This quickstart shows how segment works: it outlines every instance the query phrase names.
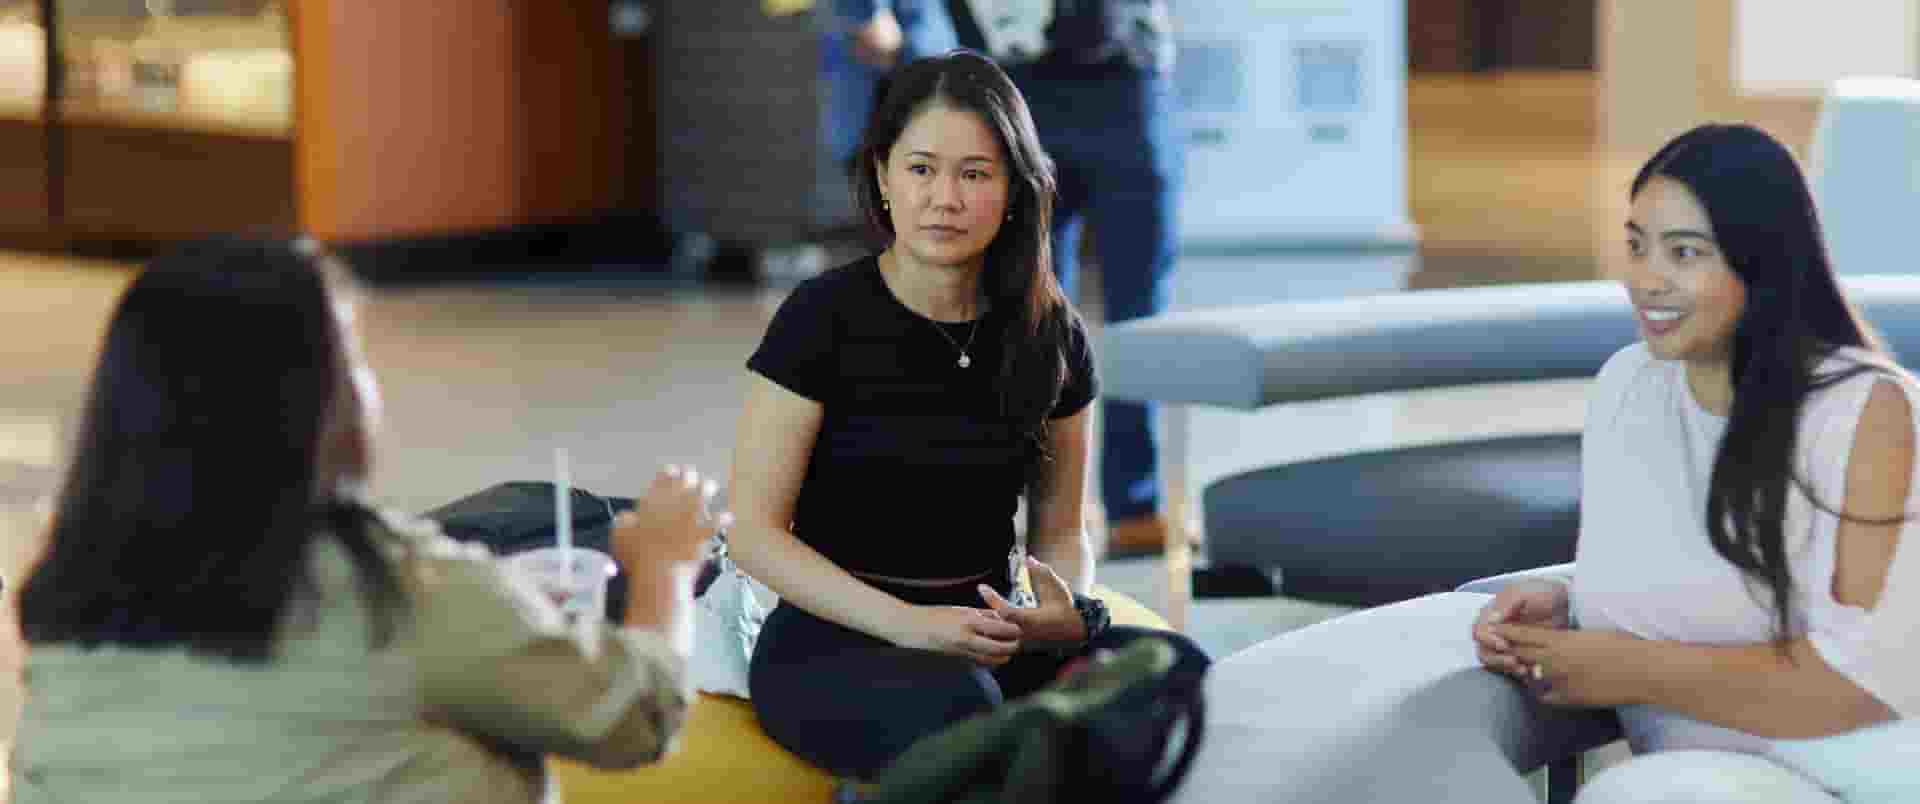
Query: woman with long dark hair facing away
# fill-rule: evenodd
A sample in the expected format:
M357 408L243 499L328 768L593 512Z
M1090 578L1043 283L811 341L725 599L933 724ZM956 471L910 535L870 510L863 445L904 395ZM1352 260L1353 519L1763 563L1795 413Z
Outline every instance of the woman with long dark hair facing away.
M528 579L508 573L484 549L450 542L429 525L373 510L363 501L379 395L356 336L351 285L342 267L307 243L201 241L151 263L126 289L108 326L73 455L42 556L21 590L20 620L26 642L25 701L10 770L13 802L542 802L554 800L540 756L554 753L602 766L631 767L660 757L675 741L691 695L684 668L690 646L690 583L709 524L704 506L712 487L689 468L664 469L613 535L613 549L631 576L627 623L571 622Z
M1583 443L1582 516L1574 578L1516 583L1495 596L1473 628L1483 663L1528 683L1550 704L1617 708L1637 759L1602 774L1582 792L1583 801L1671 800L1729 781L1758 799L1830 801L1810 769L1796 766L1781 742L1877 728L1920 711L1920 536L1914 532L1914 436L1920 386L1884 352L1842 294L1828 259L1806 180L1788 150L1758 128L1707 124L1677 138L1653 156L1632 182L1627 257L1618 276L1639 320L1642 341L1621 350L1601 370L1590 393Z
M1096 396L1095 363L1083 322L1058 288L1048 256L1054 177L1024 102L1007 76L987 58L961 51L905 65L884 84L853 170L854 193L887 245L880 253L814 277L791 292L753 355L733 465L731 550L742 566L782 597L758 638L750 669L750 693L766 733L802 757L839 774L868 779L920 736L1043 686L1072 656L1139 637L1141 630L1107 626L1100 602L1089 597L1094 565L1083 523L1089 438L1088 405ZM1200 672L1208 660L1185 638L1166 634L1183 653L1175 672ZM1017 543L1014 516L1024 497L1031 557L1008 560ZM1020 571L1031 578L1037 606L1017 608L1006 600Z

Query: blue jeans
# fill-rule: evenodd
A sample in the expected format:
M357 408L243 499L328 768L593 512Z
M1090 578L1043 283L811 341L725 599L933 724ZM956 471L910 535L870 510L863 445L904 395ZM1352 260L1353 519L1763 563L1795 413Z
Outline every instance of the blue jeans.
M860 62L854 57L848 30L873 18L879 8L891 8L904 36L898 64L961 47L944 0L833 0L815 9L821 20L821 74L824 81L820 129L821 143L828 157L842 167L853 157L873 106L876 85L885 72Z
M1184 154L1170 75L1117 72L1103 78L1033 75L1031 70L1017 69L1012 72L1029 104L1043 144L1057 166L1060 192L1055 209L1053 251L1056 273L1070 298L1076 297L1080 235L1087 215L1095 219L1094 246L1100 260L1106 321L1113 324L1164 312L1177 245L1178 194L1184 176ZM1157 437L1152 403L1104 400L1102 411L1100 489L1109 520L1121 520L1159 510Z

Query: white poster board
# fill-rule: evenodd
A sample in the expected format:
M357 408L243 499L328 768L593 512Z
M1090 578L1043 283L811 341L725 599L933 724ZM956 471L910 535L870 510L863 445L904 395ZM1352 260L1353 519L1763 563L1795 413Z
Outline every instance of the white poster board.
M1373 238L1383 231L1408 232L1404 0L1188 0L1173 5L1179 48L1175 74L1188 141L1181 218L1182 241L1187 247L1330 239L1341 243Z
M1735 87L1744 94L1822 94L1829 83L1843 77L1859 75L1920 76L1920 0L1826 0L1822 3L1798 0L1737 0L1735 7L1733 58Z

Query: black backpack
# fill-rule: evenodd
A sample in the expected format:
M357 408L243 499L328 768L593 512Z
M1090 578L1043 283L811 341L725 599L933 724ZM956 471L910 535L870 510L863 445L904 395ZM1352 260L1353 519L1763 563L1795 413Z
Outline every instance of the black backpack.
M513 481L496 484L422 514L423 518L435 521L449 539L486 545L496 555L504 556L557 543L554 484L546 481ZM634 498L601 496L577 487L571 489L570 506L574 543L610 554L612 522L617 514L636 508ZM624 620L628 594L625 569L616 562L616 573L607 590L607 617L615 623ZM718 576L720 562L710 557L703 563L693 589L695 597L702 595Z
M869 785L842 787L837 799L862 804L961 803L1060 804L1083 801L1117 804L1154 804L1165 801L1183 780L1202 741L1204 672L1173 672L1177 653L1168 641L1146 635L1033 693L958 723L920 740L897 758Z
M1004 0L946 0L960 40L967 47L989 55L1007 67L1028 64L1066 67L1123 65L1144 72L1165 72L1172 68L1174 49L1168 0L1028 0L1012 2Z
M554 545L557 539L554 485L544 481L518 481L497 484L424 513L423 517L435 521L449 539L484 544L499 556ZM611 522L616 514L633 509L636 502L630 498L605 497L573 487L569 503L574 544L610 553ZM623 618L628 598L624 569L620 567L607 592L608 618L617 622Z

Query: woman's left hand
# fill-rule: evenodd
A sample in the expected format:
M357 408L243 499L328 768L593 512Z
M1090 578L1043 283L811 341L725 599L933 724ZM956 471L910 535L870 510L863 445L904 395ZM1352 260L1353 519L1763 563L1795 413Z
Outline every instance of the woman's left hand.
M1037 603L1032 609L1015 606L986 584L979 585L979 591L989 606L1004 619L1021 627L1022 643L1041 647L1051 647L1063 644L1078 645L1088 640L1085 623L1074 603L1071 587L1058 573L1037 558L1029 555L1026 560Z
M1607 707L1634 703L1643 691L1635 672L1645 661L1638 656L1644 640L1623 632L1604 630L1573 630L1514 624L1495 624L1492 630L1511 645L1511 652L1522 664L1522 678L1543 702L1554 705L1576 707Z

